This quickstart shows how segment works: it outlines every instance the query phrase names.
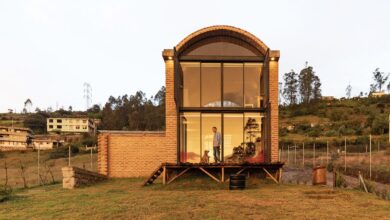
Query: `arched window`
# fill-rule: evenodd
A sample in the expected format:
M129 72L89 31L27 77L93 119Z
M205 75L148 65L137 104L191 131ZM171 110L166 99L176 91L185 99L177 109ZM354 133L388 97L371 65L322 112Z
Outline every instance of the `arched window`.
M217 37L212 37L200 40L193 44L183 51L182 56L207 56L228 57L261 57L262 55L257 49L246 42L242 40L233 37L219 36L215 36Z

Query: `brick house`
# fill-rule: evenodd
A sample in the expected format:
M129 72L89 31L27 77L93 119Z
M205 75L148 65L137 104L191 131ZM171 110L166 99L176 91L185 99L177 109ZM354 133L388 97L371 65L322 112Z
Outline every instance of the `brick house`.
M172 49L165 49L162 53L165 64L166 86L166 130L161 132L145 131L99 131L98 140L98 172L113 177L126 177L147 176L162 163L199 163L203 154L206 150L210 151L210 162L213 162L213 138L212 127L216 127L222 138L220 157L223 163L271 163L278 162L278 69L279 51L269 49L260 39L248 32L231 26L211 26L197 31L189 35Z

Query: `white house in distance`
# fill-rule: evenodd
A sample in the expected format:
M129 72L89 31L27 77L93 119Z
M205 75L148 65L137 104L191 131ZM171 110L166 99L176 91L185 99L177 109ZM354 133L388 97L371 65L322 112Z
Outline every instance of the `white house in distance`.
M95 133L95 126L93 120L86 117L74 118L59 117L57 118L47 118L47 131L50 132L72 133L91 133L91 134Z

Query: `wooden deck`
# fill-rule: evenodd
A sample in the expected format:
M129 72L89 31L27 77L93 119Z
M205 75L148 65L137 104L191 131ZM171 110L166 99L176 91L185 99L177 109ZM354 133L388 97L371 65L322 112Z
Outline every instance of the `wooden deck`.
M265 173L268 178L272 179L276 183L280 182L282 174L282 168L284 163L279 162L275 163L250 163L244 164L222 163L212 163L208 164L204 163L162 163L151 175L144 183L144 186L152 184L161 174L162 176L162 181L164 185L169 184L191 170L200 170L204 174L208 176L215 181L221 183L227 181L229 181L229 177L225 175L245 173L249 175L257 173Z

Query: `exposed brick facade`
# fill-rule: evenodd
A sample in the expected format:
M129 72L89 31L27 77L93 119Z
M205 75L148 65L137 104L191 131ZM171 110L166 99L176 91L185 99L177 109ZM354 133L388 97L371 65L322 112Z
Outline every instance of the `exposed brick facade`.
M165 63L166 85L166 130L162 132L100 131L98 138L98 172L111 177L128 177L147 176L163 162L169 162L173 163L177 162L177 136L178 138L177 129L177 108L175 100L174 87L174 51L169 49L163 51L163 56ZM261 51L269 53L269 63L267 71L269 72L269 99L270 109L269 132L271 148L269 161L274 162L279 161L278 154L278 65L279 51L270 51L268 47L261 41L253 35L243 30L229 26L212 26L214 27L205 28L193 33L183 40L175 47L177 51L182 50L192 42L208 36L212 36L218 33L228 34L235 37L243 37Z

